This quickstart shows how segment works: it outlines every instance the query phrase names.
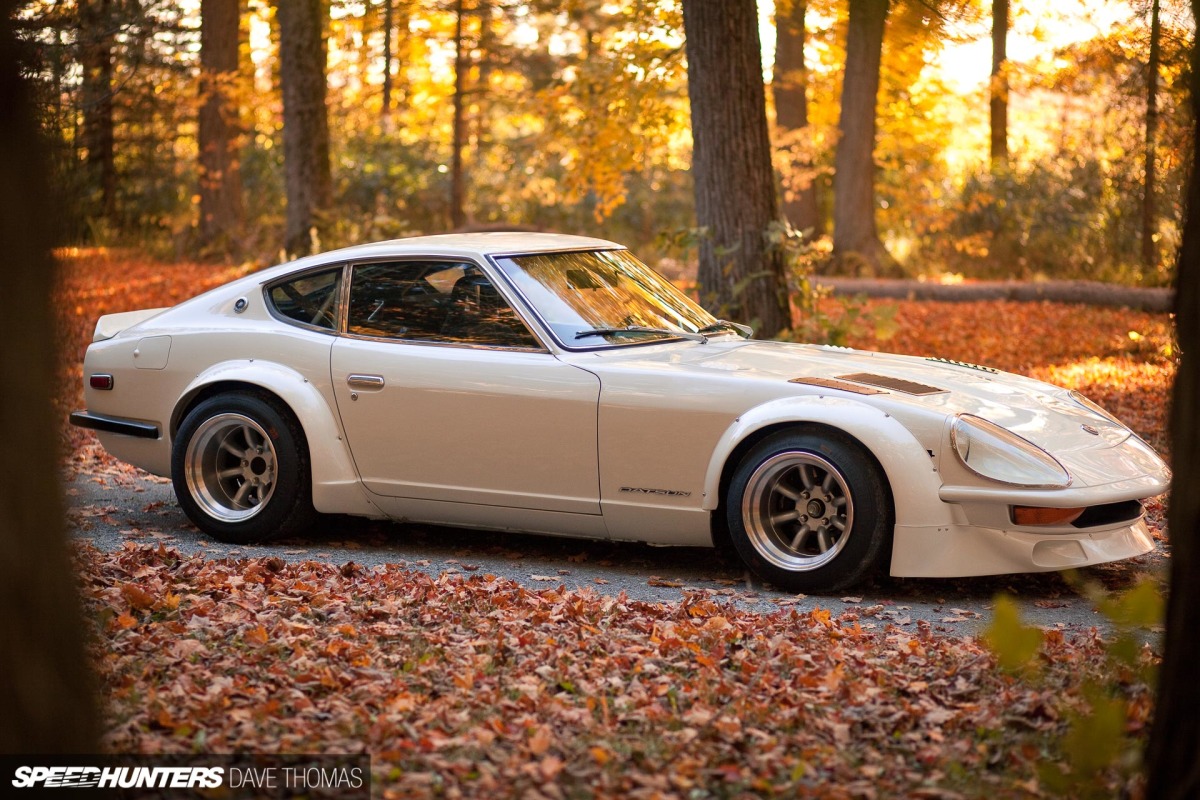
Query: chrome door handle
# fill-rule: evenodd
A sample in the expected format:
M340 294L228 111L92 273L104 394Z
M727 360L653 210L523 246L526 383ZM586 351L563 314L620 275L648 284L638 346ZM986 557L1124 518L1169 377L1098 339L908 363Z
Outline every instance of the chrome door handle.
M385 385L385 381L383 377L378 375L360 374L351 374L346 378L347 385L354 389L371 390L382 389Z

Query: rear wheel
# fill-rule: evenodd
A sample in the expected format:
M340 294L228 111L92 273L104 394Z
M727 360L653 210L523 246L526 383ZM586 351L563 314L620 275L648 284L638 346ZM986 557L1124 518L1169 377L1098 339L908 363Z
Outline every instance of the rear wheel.
M733 476L725 503L731 539L743 561L760 577L787 590L801 592L836 591L863 580L882 566L890 554L892 515L890 496L881 470L859 443L837 431L785 432L765 438L744 457Z
M177 433L172 454L172 478L176 495L187 516L202 530L220 540L235 543L246 543L302 531L315 517L311 502L311 483L307 449L299 426L289 413L264 396L246 393L222 394L203 401L187 414Z

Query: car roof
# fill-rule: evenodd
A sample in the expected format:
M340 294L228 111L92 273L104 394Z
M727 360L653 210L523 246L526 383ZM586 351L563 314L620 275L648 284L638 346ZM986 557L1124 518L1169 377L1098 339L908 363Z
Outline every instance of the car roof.
M599 238L553 233L521 232L472 232L417 236L358 245L312 255L281 266L291 269L314 267L324 264L351 260L384 258L396 256L425 255L481 259L485 256L524 254L528 253L621 248L619 244Z

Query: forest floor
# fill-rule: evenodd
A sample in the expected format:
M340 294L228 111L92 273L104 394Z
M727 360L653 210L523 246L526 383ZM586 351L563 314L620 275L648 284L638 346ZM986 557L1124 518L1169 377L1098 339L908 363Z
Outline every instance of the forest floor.
M556 573L529 585L472 568L468 555L454 568L423 570L404 564L339 563L304 550L263 557L182 553L162 537L132 536L110 550L81 541L75 548L106 710L106 743L116 752L371 752L376 796L673 797L791 796L885 798L1112 796L1138 788L1136 756L1152 713L1153 648L1132 646L1116 632L1026 629L1009 619L1000 600L985 636L964 636L921 620L902 622L885 605L773 603L766 611L729 601L731 592L687 589L671 602L648 602L596 586L568 588ZM1082 390L1165 453L1166 412L1173 369L1171 322L1166 314L1042 302L869 300L855 311L832 299L821 307L832 323L858 312L848 345L987 364ZM149 262L124 254L68 254L58 295L63 346L61 413L81 407L81 359L98 315L174 303L247 272L247 268ZM130 471L103 453L89 433L63 426L64 468L69 481L104 481ZM1089 577L1129 596L1126 606L1146 603L1141 576L1161 566L1166 554L1160 501L1150 519L1160 543L1156 558L1095 572ZM1023 649L1032 657L1021 666L1006 663Z

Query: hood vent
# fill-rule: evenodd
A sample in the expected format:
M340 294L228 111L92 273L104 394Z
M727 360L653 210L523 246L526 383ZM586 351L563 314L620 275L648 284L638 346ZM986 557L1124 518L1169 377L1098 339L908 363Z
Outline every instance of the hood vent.
M948 390L938 388L889 376L866 373L856 373L847 375L839 376L840 380L864 384L916 396L920 396L947 393Z
M789 380L791 383L814 386L822 388L833 389L864 395L885 394L885 390L862 385L835 378L803 377Z
M992 374L998 374L999 370L989 367L968 362L958 361L945 358L935 357L930 357L925 359L927 361L942 364L951 365L964 368L976 370Z

